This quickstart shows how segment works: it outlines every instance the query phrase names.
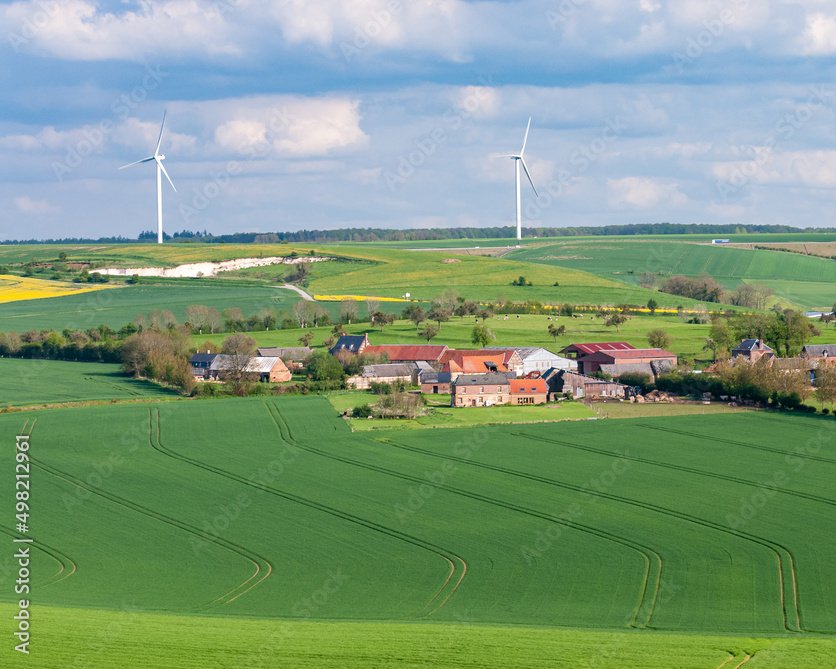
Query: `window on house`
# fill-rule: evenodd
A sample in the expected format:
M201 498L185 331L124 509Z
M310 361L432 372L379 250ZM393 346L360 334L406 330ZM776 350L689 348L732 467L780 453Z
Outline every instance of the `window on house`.
M480 393L484 393L484 387L480 387Z

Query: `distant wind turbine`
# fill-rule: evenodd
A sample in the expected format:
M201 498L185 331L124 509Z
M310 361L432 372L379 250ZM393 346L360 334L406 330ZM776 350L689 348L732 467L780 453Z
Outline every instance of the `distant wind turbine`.
M139 164L154 161L156 164L156 181L157 203L157 230L158 244L163 244L163 222L162 199L162 175L164 175L176 193L176 189L163 164L165 159L165 155L159 153L166 115L165 110L163 117L157 144L153 155L118 168L121 170Z
M524 153L526 146L531 124L531 116L529 118L522 146L519 154L510 154L502 157L509 157L515 160L515 187L516 209L516 222L517 240L520 241L522 237L522 223L520 183L521 179L520 174L520 166L522 166L536 196L538 194L534 185L531 176L524 159Z

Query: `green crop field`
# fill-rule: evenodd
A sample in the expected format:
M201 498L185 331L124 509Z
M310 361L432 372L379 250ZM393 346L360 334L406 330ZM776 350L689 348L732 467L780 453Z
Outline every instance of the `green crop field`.
M15 434L31 432L33 560L33 666L409 666L734 667L752 655L751 667L822 667L836 657L836 527L832 481L836 471L836 422L832 418L746 413L421 430L352 432L324 397L285 397L95 406L0 415L0 440L13 445ZM0 499L13 500L11 475L0 477ZM12 550L0 557L0 573L11 573ZM8 613L14 596L5 588L0 596ZM1 653L11 663L10 642Z
M316 263L312 265L308 292L327 295L360 295L398 298L409 292L415 300L429 301L451 287L468 299L494 301L500 298L517 301L536 300L548 303L601 304L644 304L653 296L663 306L694 306L695 301L647 290L631 284L579 270L503 258L495 258L461 252L407 250L376 245L282 245L241 245L171 244L162 246L125 244L92 246L0 246L0 264L8 262L11 269L21 270L25 261L53 261L63 249L70 261L92 262L99 266L109 265L122 267L169 266L181 263L274 255L306 254L313 250L320 254L359 262ZM256 277L272 281L279 269L238 272L239 277ZM510 284L521 275L533 283L529 288Z
M709 244L655 239L600 238L593 240L569 240L528 247L508 254L508 258L586 271L602 277L638 284L642 274L649 272L665 277L678 274L693 276L708 274L730 289L742 282L765 283L774 289L777 296L801 307L819 307L830 306L836 297L831 288L836 284L836 263L828 259L778 251L717 247Z
M227 283L215 283L210 280L187 280L161 284L142 284L72 296L20 301L0 304L0 331L14 331L21 332L34 329L56 329L60 331L66 328L85 329L104 324L116 329L133 321L135 317L164 309L171 310L182 323L184 319L187 306L198 304L210 306L222 310L229 307L239 307L246 317L268 307L280 312L289 310L300 297L291 291L263 286L239 285Z
M0 358L0 408L38 404L81 402L96 400L126 400L146 398L175 397L175 393L148 382L136 380L121 373L118 365L112 364L80 362L69 362L37 359L31 360Z

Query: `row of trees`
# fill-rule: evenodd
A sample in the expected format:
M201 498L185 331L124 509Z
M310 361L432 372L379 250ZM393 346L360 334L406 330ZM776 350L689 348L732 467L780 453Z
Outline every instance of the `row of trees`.
M659 289L663 292L689 298L703 302L716 303L723 302L738 306L755 309L765 309L774 291L767 286L760 284L742 284L732 291L727 291L712 277L708 275L703 275L699 277L691 277L678 275L669 278L663 282ZM641 276L640 284L650 289L655 286L656 275L650 274Z

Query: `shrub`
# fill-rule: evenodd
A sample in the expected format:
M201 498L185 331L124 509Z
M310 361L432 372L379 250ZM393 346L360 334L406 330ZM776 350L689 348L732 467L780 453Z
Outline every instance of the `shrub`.
M372 414L372 408L369 404L365 404L354 408L351 413L353 418L369 418Z
M651 377L647 374L639 372L630 372L622 374L619 378L619 382L627 386L640 387L643 392L647 392L653 389L654 385Z

